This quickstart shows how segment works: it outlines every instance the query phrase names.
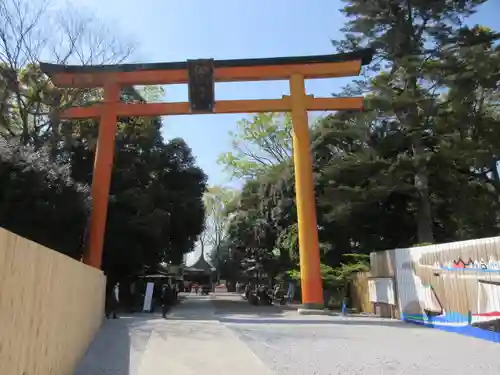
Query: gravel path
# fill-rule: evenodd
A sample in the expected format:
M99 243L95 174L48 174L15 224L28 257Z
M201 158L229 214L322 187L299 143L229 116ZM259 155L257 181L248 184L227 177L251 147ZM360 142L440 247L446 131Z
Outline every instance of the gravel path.
M235 319L228 319L228 313L224 308L224 303L220 304L216 312L222 319L226 318L226 326L234 331L275 374L299 375L369 375L415 375L439 373L441 375L470 375L474 374L489 375L500 375L500 345L460 335L398 322L367 318L318 317L314 318L300 317L287 311L269 318L263 314L257 314L254 308L249 310L252 322L234 307L230 314L235 314Z
M221 294L213 297L189 297L164 320L156 314L140 314L123 317L117 321L106 321L77 370L77 375L147 375L164 374L187 375L227 375L236 373L240 375L423 375L438 373L442 375L500 375L500 345L472 338L388 320L372 318L357 318L298 316L295 310L285 307L254 307L232 294Z

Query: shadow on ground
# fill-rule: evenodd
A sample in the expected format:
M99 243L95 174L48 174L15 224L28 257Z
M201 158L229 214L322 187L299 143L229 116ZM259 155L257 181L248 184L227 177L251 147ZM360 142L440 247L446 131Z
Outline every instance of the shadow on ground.
M195 296L191 296L185 301L174 307L168 315L168 320L217 321L224 317L232 316L236 315L245 317L250 319L253 318L263 317L271 319L277 319L284 316L287 312L292 312L294 308L286 306L253 306L239 296L229 295L227 296L207 297Z
M101 328L98 332L76 369L75 375L101 375L108 374L131 375L136 373L139 362L139 357L145 349L148 340L152 331L152 326L144 323L156 318L150 314L136 314L123 316L116 320L105 320Z
M390 320L366 316L353 316L345 317L337 315L333 316L298 316L295 307L289 306L274 305L270 306L255 306L251 305L245 300L240 297L227 295L227 297L221 296L210 300L213 310L210 314L207 309L207 299L200 298L197 300L190 299L188 304L175 307L171 314L170 313L167 319L177 321L216 321L229 324L252 324L313 325L377 326L412 329L422 329L422 328L411 324L407 324L398 320Z
M240 300L234 299L217 299L212 302L215 308L215 315L240 314L248 315L267 316L282 316L286 313L296 311L296 309L290 306L285 305L257 306L249 304L248 301L241 298Z
M331 317L323 319L310 319L305 318L301 319L270 319L266 318L260 319L240 318L221 317L218 319L221 323L236 324L266 324L299 325L330 325L359 326L376 326L396 328L415 329L422 329L424 328L398 321L381 320L375 318L371 319L349 318L335 317Z

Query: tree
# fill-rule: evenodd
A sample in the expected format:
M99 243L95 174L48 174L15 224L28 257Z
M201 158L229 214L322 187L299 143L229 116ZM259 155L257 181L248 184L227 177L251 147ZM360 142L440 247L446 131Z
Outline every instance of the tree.
M196 165L190 149L182 139L174 139L164 143L160 133L161 123L160 119L131 118L122 120L118 127L115 156L110 193L110 199L103 260L103 269L117 279L142 271L146 265L152 270L161 262L180 264L184 255L192 250L197 239L203 228L205 212L202 198L206 188L206 175ZM95 151L87 147L85 132L75 138L72 161L74 178L83 183L91 184L94 155ZM92 126L85 128L90 131Z
M0 85L1 89L0 126L5 134L11 136L20 136L23 144L33 143L39 145L49 138L53 149L61 139L61 131L71 131L67 129L60 129L61 125L57 114L60 109L70 106L100 99L101 93L96 90L68 89L61 90L54 87L48 78L41 73L37 65L41 59L61 64L95 64L118 63L129 57L133 49L132 44L119 38L109 30L93 15L73 6L61 7L51 6L50 2L33 0L6 0L0 3ZM65 127L69 126L72 122L64 122Z
M321 121L313 136L313 151L316 168L321 171L317 178L318 202L318 222L320 239L324 245L323 261L330 265L339 264L342 254L353 252L369 252L375 250L411 245L415 237L413 214L410 207L412 189L410 164L403 159L395 167L389 157L393 144L391 136L370 127L372 118L376 112L361 114L344 113L326 117Z
M324 290L334 293L333 297L337 301L339 301L346 296L346 291L348 284L351 279L352 275L358 272L367 272L369 269L369 256L362 254L345 254L342 263L337 267L332 267L325 264L320 264L320 269ZM286 273L293 279L300 282L300 274L298 270L291 270Z
M203 229L205 210L202 199L206 186L206 175L196 165L195 160L190 149L182 139L175 139L165 142L161 135L161 118L119 118L114 162L110 192L110 199L103 258L103 268L107 274L117 279L144 271L145 267L153 271L162 262L181 264L184 255L192 250L199 235ZM74 178L82 183L91 184L95 149L90 146L97 133L98 124L94 121L78 121L73 124L70 139L60 151L59 158L69 154ZM122 94L122 101L145 101L137 92L129 90Z
M2 142L2 163L3 197L15 199L4 204L2 222L5 227L31 239L78 259L82 256L82 243L90 203L87 186L74 181L71 176L72 169L68 162L67 154L55 158L53 153L62 130L56 115L58 106L53 99L58 99L66 105L75 100L85 100L87 91L77 93L73 90L56 90L38 68L38 62L41 57L60 63L75 62L75 57L90 63L118 61L129 54L130 48L105 30L98 21L73 8L52 8L48 2L17 0L7 0L0 3L0 138Z
M278 174L276 169L270 169L264 174L255 179L247 181L242 190L237 207L233 214L229 223L228 236L227 240L236 257L241 260L250 260L254 262L272 277L289 268L294 263L289 259L293 251L287 248L290 242L286 237L286 229L296 222L295 206L293 198L289 198L290 193L293 197L293 186L288 183L291 177L293 181L293 173L290 173L291 166L287 164L279 169L282 171ZM275 249L280 249L279 257L272 254Z
M433 69L437 61L448 51L455 48L464 30L462 19L473 13L484 0L419 2L410 0L402 1L379 1L347 0L343 12L350 19L344 29L347 38L336 45L342 50L360 46L371 46L377 49L378 61L372 68L379 72L384 71L377 79L370 79L358 85L358 89L368 91L373 94L370 107L378 111L377 121L379 127L384 127L399 139L400 148L397 153L396 160L401 156L412 164L413 183L415 192L415 217L418 242L435 242L435 223L432 208L429 163L435 152L437 138L435 132L436 114L446 103L441 101L440 91L444 87L437 82L429 81L429 71Z
M218 271L220 267L221 260L227 258L229 249L224 245L226 240L228 226L230 215L228 208L236 198L236 193L234 190L220 186L213 186L208 188L203 197L205 212L205 220L203 233L200 235L199 242L203 253L208 250L210 261Z
M42 244L76 259L80 259L82 255L82 247L83 233L90 204L89 189L84 185L78 184L71 178L69 166L51 160L47 151L42 149L36 150L32 147L22 145L15 141L0 140L0 226L17 234Z
M242 120L237 124L238 132L231 132L233 151L222 154L219 158L219 163L223 164L233 177L243 178L247 181L239 198L228 205L232 214L229 221L226 245L230 248L238 259L250 258L258 262L271 274L276 274L283 265L289 263L288 251L281 252L280 259L276 259L272 254L277 238L281 230L292 224L295 216L294 198L290 198L289 194L294 192L293 183L289 183L294 174L290 172L292 165L292 139L291 135L292 127L290 114L268 113L255 115L251 120ZM280 199L283 188L286 192L288 199Z
M272 167L278 167L288 162L291 158L292 147L291 130L291 118L289 114L269 113L262 113L254 116L251 120L243 119L237 123L238 132L230 132L232 143L233 151L222 154L219 158L219 163L225 166L226 170L230 172L233 177L242 178L254 178Z

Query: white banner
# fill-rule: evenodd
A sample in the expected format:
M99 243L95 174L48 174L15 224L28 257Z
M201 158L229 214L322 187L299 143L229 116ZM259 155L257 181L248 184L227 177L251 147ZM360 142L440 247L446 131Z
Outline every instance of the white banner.
M146 291L145 294L143 307L143 311L149 311L151 310L152 300L154 288L154 283L147 283Z
M394 288L392 278L373 278L368 280L369 290L369 298L372 303L384 303L392 305L396 304L395 303Z

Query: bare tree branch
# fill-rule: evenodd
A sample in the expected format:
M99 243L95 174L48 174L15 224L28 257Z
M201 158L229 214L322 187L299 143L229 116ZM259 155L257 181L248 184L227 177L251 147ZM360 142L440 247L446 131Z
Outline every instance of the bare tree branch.
M56 138L60 137L58 110L90 99L97 100L101 99L101 93L97 90L56 89L48 78L39 71L38 65L41 60L61 64L106 64L119 63L129 58L134 49L133 45L114 34L96 17L84 9L71 6L57 8L45 0L3 0L0 4L0 88L4 88L0 100L0 114L2 119L0 125L6 133L22 137L22 142L27 143L49 132Z

